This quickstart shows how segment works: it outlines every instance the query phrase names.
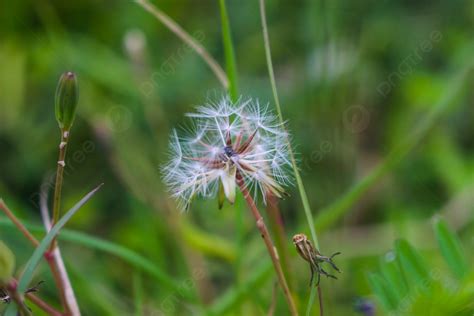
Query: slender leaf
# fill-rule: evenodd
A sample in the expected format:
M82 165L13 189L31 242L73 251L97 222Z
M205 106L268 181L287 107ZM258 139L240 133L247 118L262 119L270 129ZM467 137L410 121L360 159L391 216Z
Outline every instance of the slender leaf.
M224 50L226 65L226 70L229 81L229 93L231 98L233 102L236 102L238 98L238 94L237 73L235 56L232 38L231 34L230 25L227 12L225 0L219 0L221 19Z
M17 291L20 293L25 293L33 277L34 272L37 266L42 259L50 244L62 228L81 207L100 189L103 184L100 185L87 194L66 213L51 229L48 233L43 239L35 250L30 258L22 275L18 283ZM15 316L16 314L15 308L10 308L6 311L5 316ZM10 305L13 306L14 304Z
M370 273L368 276L368 281L371 288L373 292L377 297L385 308L388 310L394 310L397 305L397 298L393 294L393 292L389 290L390 288L387 282L383 277L378 274L374 273Z
M468 271L468 266L467 262L461 243L456 234L451 231L444 219L439 218L435 220L434 229L437 241L441 252L447 264L455 276L460 279L467 275Z
M156 278L160 285L164 288L179 292L184 298L192 301L196 298L191 292L183 288L181 283L175 280L159 267L141 255L127 248L115 243L76 231L65 229L64 228L58 238L61 240L67 241L106 253L113 255L123 260L134 267ZM25 225L31 232L43 232L44 228L41 226L25 223ZM12 223L8 220L0 219L0 226L14 227Z
M51 242L61 229L82 206L100 189L103 184L100 185L87 194L77 203L69 210L66 213L58 222L48 233L43 239L40 244L35 250L33 254L29 260L23 273L19 281L18 286L18 290L22 293L26 291L33 277L33 273L43 256L48 247Z
M395 249L396 255L401 265L401 267L405 276L409 281L410 284L418 284L422 282L429 282L429 275L426 263L423 260L423 259L416 249L412 246L405 240L401 239L395 243Z
M391 252L383 256L380 260L380 268L383 278L387 281L389 288L393 290L393 293L396 299L398 305L408 292L408 288L396 259L395 252Z

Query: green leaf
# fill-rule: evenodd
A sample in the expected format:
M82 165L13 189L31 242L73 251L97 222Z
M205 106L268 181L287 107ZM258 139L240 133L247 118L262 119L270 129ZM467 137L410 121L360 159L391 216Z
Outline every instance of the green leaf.
M437 241L441 252L447 264L455 276L460 279L467 275L468 271L468 266L467 262L461 243L456 234L451 231L444 219L439 218L434 221L434 229Z
M17 291L20 293L25 293L33 277L34 272L37 266L42 259L50 244L62 228L73 215L96 193L100 188L103 184L101 184L86 195L67 212L51 229L48 233L43 239L33 253L27 264L25 269L18 283ZM4 316L16 316L16 308L8 308ZM14 307L14 304L9 305Z
M390 252L383 256L380 260L380 264L381 273L383 277L387 282L390 289L393 289L393 293L396 298L397 304L407 295L408 291L408 287L405 281L401 270L398 264L395 252Z
M190 290L184 289L179 281L175 280L167 274L152 262L139 254L127 248L115 243L76 231L65 229L61 231L59 238L61 240L67 241L106 253L120 258L129 264L143 271L156 278L160 285L173 291L180 291L184 298L195 301L195 297ZM24 223L29 230L33 232L43 232L44 228L40 226ZM0 218L0 226L14 227L14 225L9 221Z
M426 282L430 280L428 271L427 266L423 260L423 259L416 249L405 240L401 239L395 242L395 249L396 255L401 265L402 270L409 284L417 284L421 282Z
M368 276L368 281L373 293L375 294L382 304L387 310L394 310L397 306L397 299L393 292L394 291L390 291L390 287L387 281L383 277L378 274L374 273L370 273Z

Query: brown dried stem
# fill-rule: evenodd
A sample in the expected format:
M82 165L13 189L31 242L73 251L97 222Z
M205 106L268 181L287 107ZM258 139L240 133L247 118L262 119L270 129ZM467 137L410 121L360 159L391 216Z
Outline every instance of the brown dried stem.
M28 240L36 247L39 245L39 242L29 231L20 221L8 207L3 200L4 199L0 199L0 208L5 214L13 223Z
M34 247L38 247L39 242L29 231L14 214L5 203L2 198L0 200L0 208L13 223L20 231L30 242ZM65 301L65 291L63 285L61 276L55 261L54 256L52 251L47 251L44 255L52 274L59 292L61 300L65 304L62 306L66 306Z
M293 316L298 314L296 307L281 266L278 254L262 217L257 207L246 186L243 178L239 171L237 171L236 176L236 181L252 213L256 221L256 225L260 232L272 261L273 265L278 277L278 281L283 291L284 296L287 301L290 311Z

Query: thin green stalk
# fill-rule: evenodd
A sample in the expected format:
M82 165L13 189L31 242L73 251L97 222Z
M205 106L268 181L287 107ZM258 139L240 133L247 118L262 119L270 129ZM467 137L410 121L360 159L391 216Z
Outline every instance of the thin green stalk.
M413 132L407 133L407 137L389 153L385 160L375 167L371 172L355 185L344 195L333 203L321 211L314 222L314 225L320 230L325 229L337 222L343 216L350 211L353 205L374 185L385 175L401 162L405 156L415 148L425 136L461 92L464 86L464 82L467 75L472 68L472 63L455 75L453 79L449 80L448 89L438 103L433 106L431 110L417 126Z
M115 243L79 232L67 229L62 229L58 239L70 242L115 256L123 260L132 266L137 268L151 276L155 277L163 288L180 293L186 301L196 302L196 295L189 289L183 289L182 284L179 280L176 280L167 274L152 262L139 254L127 248ZM29 231L41 233L45 231L42 226L25 223L25 227L29 229ZM0 218L0 227L15 227L12 223L6 219Z
M57 163L57 167L55 185L54 193L53 206L52 227L59 221L60 214L61 194L62 190L63 176L65 165L65 160L68 142L69 132L65 130L61 129L61 139L59 147L59 155ZM54 241L51 245L50 250L53 250L56 245Z
M260 8L264 41L265 51L268 70L273 94L275 104L280 122L280 123L284 123L275 80L271 56L271 52L265 10L265 0L260 0ZM313 224L314 222L309 202L304 185L301 178L296 162L295 156L288 136L286 139L288 145L291 161L295 176L298 189L310 230L314 245L319 251L319 244L316 232Z
M158 19L162 23L171 31L175 34L184 42L192 48L208 65L220 82L224 88L228 89L229 81L225 73L217 62L207 51L204 47L200 44L190 35L178 24L162 11L146 0L136 0L135 2Z
M53 203L53 211L51 227L55 226L58 222L60 217L60 212L61 196L63 180L63 176L65 165L65 160L69 135L69 131L61 128L61 138L59 146L59 155L57 163L57 167L55 185ZM65 285L60 273L53 254L57 246L56 236L55 238L54 236L45 257L49 265L57 287L62 305L65 311L69 313L71 309L68 303L66 296ZM51 256L48 255L49 252Z
M140 272L136 271L133 275L133 287L135 311L135 316L142 316L144 315L143 304L143 285L142 278Z
M236 61L233 44L229 21L226 6L226 0L219 0L221 19L222 29L222 33L226 66L226 70L229 81L229 93L232 101L236 102L238 98L238 89Z
M311 209L304 185L296 163L295 156L289 138L285 137L288 145L291 161L295 176L298 189L310 231L313 242L317 250L320 251L319 243L314 225L314 221ZM272 62L270 43L266 18L265 7L265 0L260 0L260 9L264 42L267 65L275 104L280 122L282 125L284 122L280 104ZM313 303L315 292L315 287L311 286L310 300L307 309L307 315L310 311ZM319 301L320 307L320 311L322 311L322 300ZM318 291L321 291L318 285Z

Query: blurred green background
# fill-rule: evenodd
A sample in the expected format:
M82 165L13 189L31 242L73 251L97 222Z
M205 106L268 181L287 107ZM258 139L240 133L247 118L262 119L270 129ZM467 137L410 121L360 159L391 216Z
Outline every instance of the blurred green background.
M102 181L106 185L66 226L85 235L63 232L61 246L83 315L193 315L213 312L220 315L266 315L272 302L275 274L250 214L240 197L235 205L218 210L216 200L197 200L188 213L180 213L161 182L159 167L167 158L168 135L173 127L188 123L183 114L210 99L214 100L225 93L205 63L162 24L133 1L1 1L0 12L0 195L24 222L41 226L38 201L41 184L47 187L56 166L59 131L54 115L54 91L61 72L76 71L80 87L80 99L70 141L63 191L64 211ZM420 251L426 263L457 284L463 302L411 299L412 305L421 304L421 315L437 315L436 304L453 305L453 309L472 316L474 296L473 256L469 250L474 248L474 77L471 71L474 57L474 1L313 1L267 1L267 15L276 77L284 117L288 120L300 167L315 217L322 253L343 252L335 261L343 271L338 281L322 279L326 315L362 315L360 305L375 306L375 316L388 314L382 302L374 296L366 275L379 269L379 260L392 249L396 238L405 238ZM266 65L258 1L226 1L236 54L240 93L274 105ZM196 38L224 66L224 57L218 1L155 1L156 5ZM288 243L279 251L287 253L289 280L303 315L308 298L309 266L297 256L290 239L295 233L310 233L296 188L292 187L280 205ZM442 214L461 241L471 273L463 279L453 278L438 249L430 221L435 214ZM13 250L17 258L18 276L34 250L0 213L0 238ZM46 264L37 269L36 280L46 280L38 295L55 305L58 299ZM282 294L278 293L275 315L288 315ZM97 240L85 242L88 235L114 242L101 247ZM116 244L134 253L112 253Z

